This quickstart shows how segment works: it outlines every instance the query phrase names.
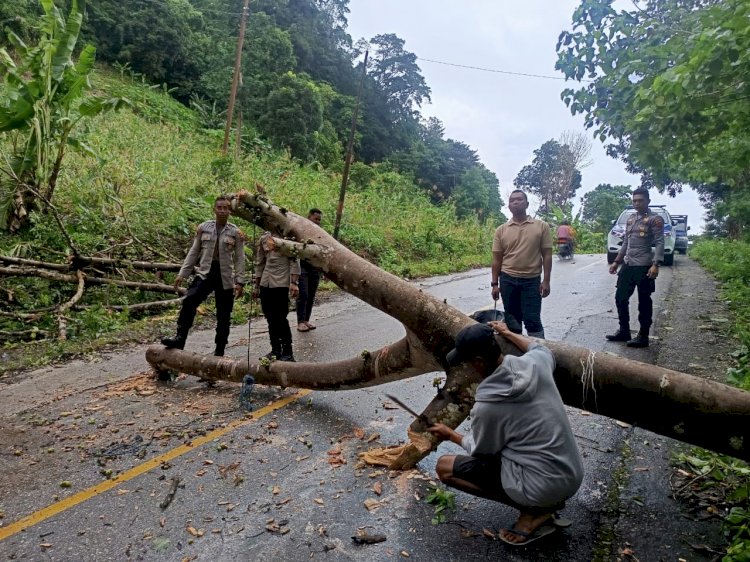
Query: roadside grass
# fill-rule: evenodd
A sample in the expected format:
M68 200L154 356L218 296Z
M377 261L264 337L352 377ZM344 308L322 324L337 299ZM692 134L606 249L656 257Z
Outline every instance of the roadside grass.
M733 353L738 365L727 373L729 383L750 391L750 243L720 239L703 239L697 240L690 251L691 256L716 277L721 283L721 295L728 303L733 313L732 332L737 338L742 346Z
M676 469L673 485L674 497L686 505L700 519L716 517L722 518L722 527L728 544L725 556L721 557L723 562L747 562L750 558L750 467L747 463L729 456L721 455L699 448L694 448L688 452L676 455L674 462Z
M66 153L53 202L66 226L66 231L82 254L181 262L189 248L196 225L212 217L211 209L216 195L262 187L274 202L304 217L311 206L323 209L323 228L332 232L341 179L340 173L311 165L303 167L285 152L273 150L249 129L244 135L242 157L221 157L219 150L224 131L202 129L198 114L173 100L162 88L149 86L133 73L100 68L93 79L97 93L126 97L132 105L127 109L101 116L85 124L85 141L97 157ZM452 203L436 206L411 180L383 166L373 166L351 183L346 199L340 237L342 242L363 258L405 279L442 274L490 264L492 236L497 224L482 224L472 218L457 220ZM0 361L0 374L26 366L37 366L90 350L110 340L122 343L142 338L140 324L149 325L148 318L135 322L126 314L108 312L109 306L164 299L166 295L95 286L85 290L85 310L70 310L66 342L57 342L57 317L44 312L32 321L0 314L0 334L27 331L33 324L39 331L26 339L46 339L32 344L37 351L31 355L20 350L30 343L5 340L0 346L11 358ZM51 213L33 213L31 228L16 236L0 232L0 254L63 262L71 252ZM68 300L76 288L57 285L43 279L5 277L2 289L9 302L27 312L43 309ZM246 321L248 302L235 308L234 321ZM238 221L252 241L260 234L254 226ZM166 274L161 282L172 283L173 274ZM150 319L157 327L164 314ZM0 153L8 139L0 135ZM142 280L153 281L151 274L143 274Z
M694 449L688 454L682 454L677 457L676 464L686 475L688 482L679 488L684 497L680 498L696 505L706 513L723 517L723 526L729 546L722 562L747 562L750 558L750 466L745 462L701 449ZM723 239L699 238L691 248L690 255L721 282L721 295L728 303L733 315L731 326L732 335L736 336L741 345L733 354L738 364L727 371L727 381L745 390L750 390L750 243Z

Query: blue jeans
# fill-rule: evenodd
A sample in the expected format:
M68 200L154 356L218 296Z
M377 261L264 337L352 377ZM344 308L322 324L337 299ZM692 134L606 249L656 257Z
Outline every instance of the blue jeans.
M526 328L527 333L535 337L544 337L544 330L541 321L541 310L542 298L540 292L541 276L530 278L514 277L502 272L499 278L500 293L506 313L511 315L518 321L519 325L523 324Z

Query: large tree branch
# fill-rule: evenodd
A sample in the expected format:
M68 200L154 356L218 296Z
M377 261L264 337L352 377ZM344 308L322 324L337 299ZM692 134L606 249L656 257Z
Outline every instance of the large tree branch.
M275 243L282 253L305 257L344 290L401 321L407 329L407 337L390 347L387 359L383 350L373 353L369 359L362 357L331 364L274 363L268 366L223 358L204 357L155 345L148 349L147 359L159 369L176 369L201 376L238 381L249 371L263 383L310 388L355 388L377 384L425 372L443 370L445 353L452 347L455 334L473 321L457 310L396 277L382 271L345 248L312 222L275 206L263 196L242 192L233 201L234 214L244 217L279 236ZM565 403L629 422L674 438L746 459L750 458L750 393L724 385L677 372L555 342L546 341L558 361L554 378ZM468 364L448 369L446 384L424 411L427 418L454 427L465 419L471 407L479 376ZM419 437L420 445L406 445L391 467L409 467L424 457L435 439ZM515 347L502 339L501 344L504 353L519 353ZM373 370L373 364L383 361L387 368ZM411 430L421 431L425 427L417 420ZM282 239L294 238L302 243Z
M176 289L171 285L156 283L139 282L88 276L85 279L86 285L113 285L122 287L139 289L156 292L185 294L187 290L183 288ZM71 274L65 274L40 268L26 267L0 267L0 276L9 276L38 277L61 282L78 283L78 276Z
M83 295L85 286L85 276L82 271L77 271L76 275L78 279L78 284L77 291L70 300L60 306L58 310L58 339L62 341L67 339L67 318L65 315L66 311L78 302Z
M221 357L208 356L172 349L167 349L159 345L150 346L146 353L146 359L157 370L175 370L206 378L241 382L246 374L252 374L257 383L271 385L322 390L340 390L368 387L415 376L441 368L412 335L408 335L393 344L372 352L364 351L359 356L341 361L329 363L299 363L275 361L249 362Z

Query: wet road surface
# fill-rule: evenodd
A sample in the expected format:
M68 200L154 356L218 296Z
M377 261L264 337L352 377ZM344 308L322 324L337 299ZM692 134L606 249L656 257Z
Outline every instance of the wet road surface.
M259 387L255 389L253 418L237 409L238 386L227 382L208 389L189 376L166 385L151 380L141 346L128 351L32 372L4 388L1 409L0 558L5 559L48 560L415 560L612 560L622 549L631 548L640 560L697 558L685 542L690 530L668 496L668 459L673 441L570 407L569 416L587 467L583 485L563 513L574 525L528 547L512 547L491 538L498 528L512 526L517 512L502 505L457 493L455 510L447 511L446 523L432 524L434 506L426 503L437 455L460 450L456 445L444 444L411 472L392 472L362 464L356 454L369 448L402 442L411 417L388 402L383 393L394 393L419 411L431 400L436 373L357 391L312 392ZM604 255L585 255L554 265L551 294L542 304L546 337L651 363L659 340L649 349L637 350L604 341L603 335L617 328L613 299L615 277L608 274ZM294 333L297 361L331 361L378 348L400 338L404 332L399 322L345 294L315 308L316 331ZM467 313L491 306L488 268L417 282L428 291ZM662 304L672 282L672 269L663 267L654 297L655 316L665 313ZM268 351L264 322L256 321L250 343L252 357ZM209 354L212 348L213 331L191 334L188 349ZM247 326L233 329L229 354L245 356ZM385 542L359 546L350 539L359 531L387 536Z

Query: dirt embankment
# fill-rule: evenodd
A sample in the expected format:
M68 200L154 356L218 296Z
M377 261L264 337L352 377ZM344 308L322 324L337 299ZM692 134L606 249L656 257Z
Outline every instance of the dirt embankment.
M661 341L658 350L657 364L663 367L725 383L727 370L732 364L731 355L740 345L731 335L732 316L727 304L720 299L719 284L694 260L680 257L675 260L672 287L666 299L664 313L657 321Z

